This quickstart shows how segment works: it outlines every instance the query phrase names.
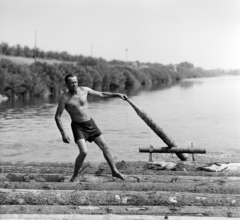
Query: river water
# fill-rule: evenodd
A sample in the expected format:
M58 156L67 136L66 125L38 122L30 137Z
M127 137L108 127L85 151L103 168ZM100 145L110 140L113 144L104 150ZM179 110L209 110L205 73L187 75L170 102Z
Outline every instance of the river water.
M190 147L192 142L194 147L199 148L205 148L208 155L228 156L240 160L240 76L224 76L226 77L204 78L183 80L179 83L166 88L162 88L151 90L144 90L130 96L130 100L148 113L151 117L175 142L180 147ZM46 98L44 99L35 99L20 101L8 101L0 103L0 160L15 162L19 161L28 162L34 161L59 162L73 162L78 154L78 149L74 142L70 126L70 118L66 112L64 112L62 118L64 126L71 139L71 144L66 144L62 142L61 137L54 120L54 116L57 106L57 102L58 98ZM119 99L91 101L89 104L92 116L102 131L112 154L115 160L119 161L123 160L130 161L148 160L148 154L139 153L139 147L147 147L151 145L155 147L161 147L166 146L160 139L138 116L127 102ZM89 151L86 161L104 161L102 154L96 145L92 143L88 143ZM154 158L168 157L157 154Z

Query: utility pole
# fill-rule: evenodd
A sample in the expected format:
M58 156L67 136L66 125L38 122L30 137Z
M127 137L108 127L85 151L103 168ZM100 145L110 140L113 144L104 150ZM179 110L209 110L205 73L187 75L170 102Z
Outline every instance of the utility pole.
M127 55L128 49L126 49L126 64L127 62Z
M91 43L91 57L93 57L93 47Z
M34 51L34 61L36 65L36 54L37 40L37 32L35 29L35 38Z

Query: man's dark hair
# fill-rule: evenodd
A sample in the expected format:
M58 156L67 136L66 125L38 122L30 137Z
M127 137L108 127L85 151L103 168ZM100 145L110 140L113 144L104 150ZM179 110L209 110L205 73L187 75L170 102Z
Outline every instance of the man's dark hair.
M71 77L75 77L75 75L73 74L69 74L65 76L65 82L67 83L68 82L68 78Z

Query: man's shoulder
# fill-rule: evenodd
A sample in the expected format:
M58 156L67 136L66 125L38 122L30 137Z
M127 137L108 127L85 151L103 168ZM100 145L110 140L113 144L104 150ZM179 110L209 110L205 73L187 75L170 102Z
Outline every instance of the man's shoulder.
M79 87L78 88L78 89L83 90L90 90L90 88L85 86L81 86Z
M70 95L70 93L71 92L67 91L63 93L60 98L61 101L65 101L69 99Z
M91 91L91 88L85 86L81 86L77 88L81 91L87 92Z

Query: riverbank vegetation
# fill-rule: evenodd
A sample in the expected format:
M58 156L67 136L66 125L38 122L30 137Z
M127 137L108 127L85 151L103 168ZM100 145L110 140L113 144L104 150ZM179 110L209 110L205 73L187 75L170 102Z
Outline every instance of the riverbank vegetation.
M184 62L174 65L164 65L156 63L125 62L116 60L108 61L101 58L85 57L81 55L77 56L73 56L65 52L45 52L38 49L34 50L27 47L22 47L19 45L12 47L3 42L0 46L0 94L10 97L43 96L47 94L55 95L60 93L65 90L64 77L70 73L74 73L78 77L80 85L87 86L96 90L101 90L110 91L127 89L132 88L140 88L146 86L150 87L165 84L169 84L187 78L206 77L227 74L227 72L220 70L205 70L195 66L188 62ZM16 62L18 56L24 62Z

